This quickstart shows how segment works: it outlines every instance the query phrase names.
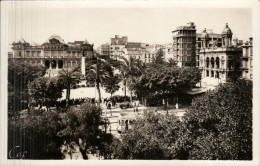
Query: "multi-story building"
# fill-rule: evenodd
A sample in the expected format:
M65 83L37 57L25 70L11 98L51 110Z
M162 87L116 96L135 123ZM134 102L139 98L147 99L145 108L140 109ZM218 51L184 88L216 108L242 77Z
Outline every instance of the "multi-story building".
M69 68L73 67L80 66L81 61L83 54L83 50L85 56L92 57L93 55L93 44L89 44L86 40L84 41L77 41L65 43L61 37L57 35L53 35L48 38L46 42L41 45L27 43L22 37L18 42L12 42L12 47L13 53L9 55L9 59L22 59L32 64L40 64L45 66L48 68L46 72L48 76L53 76L57 75L59 70L63 68Z
M196 36L196 67L199 67L199 54L200 50L202 47L202 42L201 37L205 30L206 32L207 30L208 38L208 46L211 47L221 47L222 45L222 36L221 34L213 33L213 31L205 28L204 31L202 33L197 33Z
M173 49L172 44L163 44L162 43L161 48L164 53L164 58L167 62L169 59L174 59L173 56Z
M131 56L144 62L145 63L151 63L153 58L154 58L157 52L161 47L160 45L156 44L149 44L133 42L128 42L126 46L126 50L127 50L126 56Z
M115 35L115 38L111 38L110 53L110 57L112 58L116 58L118 56L123 56L123 55L125 52L125 47L128 41L128 40L127 36L120 37L119 35Z
M242 46L243 50L243 54L241 58L241 68L243 69L242 73L242 77L248 79L252 80L253 78L253 38L251 37L249 41L245 42Z
M196 62L196 27L194 23L193 22L189 22L187 26L181 26L176 28L176 30L172 31L173 37L173 55L175 61L176 59L178 67L179 66L184 66L186 67L191 66L195 66Z
M218 47L218 43L215 42L214 46L210 46L210 37L206 30L203 31L201 35L201 48L199 54L200 60L199 67L202 71L202 84L206 86L210 85L211 86L215 86L219 84L220 83L224 83L228 81L228 78L232 77L232 76L236 71L238 75L241 71L240 66L240 59L242 55L242 48L235 45L232 45L232 36L233 34L231 30L228 26L228 24L226 24L226 26L222 32L221 37L221 47Z
M97 50L100 55L110 57L110 46L107 42L106 44L101 44L103 45L99 46Z

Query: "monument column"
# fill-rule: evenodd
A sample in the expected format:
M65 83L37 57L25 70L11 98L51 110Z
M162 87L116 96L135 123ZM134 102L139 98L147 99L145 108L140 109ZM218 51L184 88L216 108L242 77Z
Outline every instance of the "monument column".
M82 56L81 63L81 71L83 76L85 76L85 56Z

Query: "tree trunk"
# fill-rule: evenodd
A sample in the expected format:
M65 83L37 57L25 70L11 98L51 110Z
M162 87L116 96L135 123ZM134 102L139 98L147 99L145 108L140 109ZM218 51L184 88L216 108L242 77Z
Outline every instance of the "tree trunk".
M132 99L132 90L130 90L130 101L131 107L133 105L132 102L133 102Z
M66 98L66 106L70 105L69 104L70 94L70 87L71 86L67 85L67 89Z
M126 98L126 81L124 81L124 95Z
M101 96L100 85L99 81L97 79L96 83L98 94L98 105L100 105L101 100Z
M101 99L100 84L100 65L99 61L97 61L96 68L96 83L98 94L98 106L100 106Z

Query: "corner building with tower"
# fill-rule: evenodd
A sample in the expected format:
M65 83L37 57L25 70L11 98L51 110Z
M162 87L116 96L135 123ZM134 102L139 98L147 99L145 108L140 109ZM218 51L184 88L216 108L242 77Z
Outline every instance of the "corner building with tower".
M236 75L237 76L241 76L242 72L241 63L242 51L242 47L237 44L238 40L236 37L233 41L234 44L232 44L232 37L233 33L232 32L227 23L221 34L222 39L221 40L221 47L217 47L219 46L217 43L210 46L208 41L210 40L209 35L206 30L206 29L202 32L201 36L202 46L199 52L199 67L202 72L202 84L205 86L215 86L219 84L219 83L223 83L227 82L229 78L231 78Z

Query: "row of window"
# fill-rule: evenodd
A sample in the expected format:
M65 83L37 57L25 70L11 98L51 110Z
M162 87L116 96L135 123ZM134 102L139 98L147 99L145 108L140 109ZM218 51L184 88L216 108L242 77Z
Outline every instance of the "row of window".
M186 35L195 35L197 33L195 31L191 31L181 30L176 33L179 35L181 34Z
M56 69L58 66L59 70L61 68L63 68L63 64L64 64L62 60L60 60L57 62L56 60L52 60L51 62L48 60L45 61L45 66L48 68ZM67 67L73 67L77 66L79 62L77 61L71 61L73 62L69 61L67 63Z
M176 38L174 42L176 42L177 41L178 43L183 42L192 42L193 39L191 38L179 38L178 41Z
M206 70L206 77L210 77L221 78L219 76L219 72L217 70L216 73L213 71L209 72L209 70ZM211 72L211 76L210 74Z
M248 60L246 59L247 60L243 60L241 64L241 67L248 68ZM251 69L253 67L252 60L249 60L250 64Z
M209 64L210 62L212 68L213 67L215 66L215 61L213 57L212 57L210 60L208 56L206 59L206 67L209 68ZM220 61L218 56L216 59L216 68L219 68L220 64ZM200 62L203 63L203 62L204 61Z
M178 50L178 54L181 55L190 55L191 54L191 50Z
M191 61L191 56L177 56L177 61Z
M145 54L145 58L151 58L152 57L153 58L155 54Z
M244 46L243 51L243 56L252 56L253 54L253 52L252 47L246 48Z
M186 48L184 49L188 48L192 48L192 45L190 44L186 44L180 43L178 46L178 48Z
M33 57L40 57L41 53L40 51L26 51L26 56Z

